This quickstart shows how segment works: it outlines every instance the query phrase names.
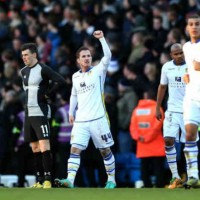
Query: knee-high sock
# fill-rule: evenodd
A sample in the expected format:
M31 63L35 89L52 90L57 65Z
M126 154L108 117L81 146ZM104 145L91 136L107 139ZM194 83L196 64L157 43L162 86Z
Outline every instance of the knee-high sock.
M72 154L71 152L70 157L68 160L68 177L67 177L69 181L73 184L74 184L74 181L78 170L80 165L80 154Z
M104 162L104 163L106 171L108 177L108 181L116 182L115 181L115 159L111 151L109 154L104 157L103 156Z
M50 181L51 181L52 165L52 158L50 150L48 150L42 153L43 158L44 174L44 179Z
M38 183L42 184L44 180L44 171L42 157L42 153L40 152L36 152L32 154L34 155L34 160L36 175L36 182L40 182Z
M168 164L172 174L172 178L180 178L178 173L177 164L177 155L175 146L174 145L172 146L165 146L165 151Z
M187 165L187 169L188 177L193 177L199 179L198 176L198 149L196 141L187 141L185 144L184 152L186 160Z

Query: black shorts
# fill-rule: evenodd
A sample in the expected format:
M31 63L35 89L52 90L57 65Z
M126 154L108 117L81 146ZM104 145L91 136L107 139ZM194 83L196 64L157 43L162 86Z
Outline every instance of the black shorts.
M37 116L29 117L25 116L24 131L24 138L26 142L33 142L46 139L49 139L50 135L50 129L49 122L47 118L48 117L41 116Z

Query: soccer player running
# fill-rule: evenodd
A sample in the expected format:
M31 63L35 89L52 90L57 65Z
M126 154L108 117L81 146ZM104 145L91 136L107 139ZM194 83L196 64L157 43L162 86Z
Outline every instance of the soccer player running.
M177 155L175 145L175 141L180 142L178 141L185 143L185 131L183 119L183 100L185 93L185 85L183 78L185 71L187 67L185 63L184 56L181 44L176 43L171 46L170 53L172 60L164 64L162 68L160 83L157 94L156 118L161 121L162 117L161 110L161 105L163 101L166 91L168 86L169 97L167 103L167 109L165 113L165 116L163 129L164 133L163 132L165 143L165 151L168 164L172 174L172 178L168 187L169 189L173 189L182 186L182 181L179 175L177 167L177 161L176 159ZM179 141L179 130L181 130L181 136Z
M36 183L31 187L36 188L42 188L47 189L52 187L51 181L52 161L50 149L50 143L49 139L50 135L50 129L48 119L50 116L50 108L48 104L45 96L48 89L50 80L59 83L61 86L66 84L64 78L55 72L50 68L38 62L38 52L36 44L32 43L25 43L21 49L22 57L25 67L21 69L21 74L23 85L24 90L26 95L25 112L25 116L24 131L25 135L24 138L26 142L30 142L31 147L34 155L34 159L36 172ZM55 85L56 89L58 87Z
M92 58L90 50L86 47L82 47L77 50L76 56L77 62L80 67L80 70L73 74L72 80L73 84L70 100L69 120L73 125L71 136L71 147L70 156L68 160L68 175L66 179L58 180L60 179L55 179L55 184L58 186L72 188L74 187L74 180L80 165L80 157L81 151L87 148L90 137L92 138L95 147L99 149L103 159L106 171L108 178L105 188L111 189L116 187L115 176L115 160L110 148L114 143L110 130L104 103L103 94L104 88L104 84L108 66L111 58L111 52L107 44L102 31L98 30L93 33L93 36L99 40L102 46L103 51L104 55L99 64L95 66L91 66Z
M187 166L187 173L188 177L187 186L192 187L197 187L199 184L198 160L198 147L196 141L198 137L198 127L200 123L200 16L196 15L188 16L186 28L190 38L190 41L186 42L183 47L183 51L185 56L185 60L188 67L188 73L184 77L185 82L187 83L186 88L186 92L183 105L184 111L184 121L186 132L186 141L184 150Z

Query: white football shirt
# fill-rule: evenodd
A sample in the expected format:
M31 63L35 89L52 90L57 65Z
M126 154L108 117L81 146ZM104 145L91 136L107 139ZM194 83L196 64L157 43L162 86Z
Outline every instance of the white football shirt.
M186 98L189 98L195 100L200 101L200 71L198 71L194 70L193 61L194 60L200 62L200 41L199 41L196 43L192 43L189 41L183 45L183 50L185 58L186 63L188 67L188 73L190 77L190 81L186 86Z
M186 64L185 64L178 66L174 64L173 60L171 60L163 65L162 69L161 76L160 84L164 85L168 85L168 91L169 95L167 105L168 103L167 110L173 112L178 112L183 113L183 100L185 93L185 89L186 85L183 81L183 77L185 73L187 66Z
M71 97L74 97L73 96L77 98L77 109L75 115L75 122L83 122L95 120L100 118L104 116L106 113L104 101L104 84L108 66L111 58L111 53L109 48L104 38L101 38L100 41L102 45L104 56L98 65L90 67L87 72L82 72L80 69L78 72L74 73L72 77L73 85L72 90ZM74 111L75 107L71 106L70 105L70 109L69 114L73 114L75 110ZM74 98L70 98L70 104L74 104L71 102Z

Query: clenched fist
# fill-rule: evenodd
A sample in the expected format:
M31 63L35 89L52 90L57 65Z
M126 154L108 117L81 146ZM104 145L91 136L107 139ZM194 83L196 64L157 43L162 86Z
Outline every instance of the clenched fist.
M103 37L104 37L103 31L99 30L95 31L94 30L93 36L98 39L102 38Z

